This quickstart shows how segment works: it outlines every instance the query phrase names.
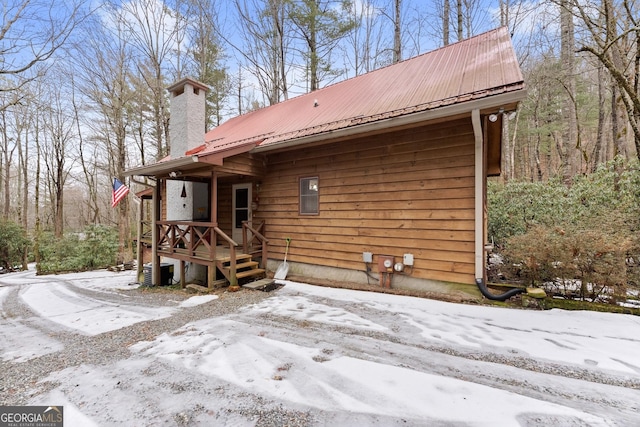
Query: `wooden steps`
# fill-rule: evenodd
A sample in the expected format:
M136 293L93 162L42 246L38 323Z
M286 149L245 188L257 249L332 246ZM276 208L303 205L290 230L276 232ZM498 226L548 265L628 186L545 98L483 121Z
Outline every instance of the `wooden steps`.
M237 271L236 274L236 278L239 279L250 277L254 277L255 276L264 274L266 272L264 269L260 269L256 268L257 269L252 269L241 271Z
M231 285L237 285L239 281L249 279L259 279L265 277L266 271L265 269L259 268L259 263L253 260L251 254L238 254L236 257L236 261L235 284L231 276L231 261L230 257L225 257L217 259L216 262L218 270L222 273L230 284Z

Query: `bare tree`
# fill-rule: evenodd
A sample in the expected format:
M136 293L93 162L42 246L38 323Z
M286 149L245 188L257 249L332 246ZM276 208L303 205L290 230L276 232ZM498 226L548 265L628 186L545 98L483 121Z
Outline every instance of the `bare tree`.
M84 179L89 189L91 217L91 224L100 222L101 199L98 194L108 194L113 176L125 183L123 174L128 165L131 138L129 136L133 129L132 122L136 121L134 103L136 96L131 86L132 60L122 21L116 21L110 33L91 31L91 35L87 34L87 41L77 48L75 56L77 75L73 76L76 84L71 92L73 109L78 127L78 137L81 150L79 157ZM117 221L119 232L119 257L122 262L132 260L131 243L131 227L129 217L129 199L125 198L117 206ZM80 125L80 100L75 98L76 91L80 91L88 107L84 110L95 112L88 119L84 126L92 131L89 141L82 135ZM106 153L106 158L101 158L101 153Z
M29 229L29 206L30 202L29 191L29 184L30 180L29 171L29 163L30 157L29 153L30 131L34 115L32 98L28 96L24 96L16 118L16 127L20 128L18 145L19 175L18 195L21 199L18 205L18 214L19 222L25 231ZM28 269L28 248L24 248L22 260L22 270Z
M396 63L402 60L402 35L403 31L402 18L402 0L393 0L390 6L391 10L387 12L384 7L380 9L381 13L390 20L392 24L393 44L391 48L392 63Z
M442 10L442 31L443 45L445 46L449 44L450 40L450 24L449 20L450 20L451 9L450 0L444 0Z
M8 108L0 109L0 126L1 130L0 137L0 156L2 163L0 167L1 175L0 182L3 188L2 207L2 218L7 221L10 217L11 199L11 194L12 170L14 166L13 161L16 149L20 143L19 139L21 134L18 129L15 129L15 123L12 123L15 116ZM15 106L18 102L14 101L16 94L9 94L9 97L2 97L9 100L5 101L5 105L9 104Z
M84 1L38 0L10 0L2 3L2 14L3 20L0 26L0 78L3 82L0 92L15 91L44 73L43 69L36 66L47 62L66 41L78 23L84 16L82 8ZM26 73L35 69L35 73Z
M570 4L574 13L580 18L580 25L587 33L590 38L582 37L578 51L590 53L601 62L611 76L613 84L614 95L612 99L612 128L614 144L617 153L625 154L626 150L624 130L627 124L631 127L637 157L640 158L640 53L640 21L637 16L637 6L627 0L620 2L615 2L611 0L602 0L600 4L584 3L572 0Z
M171 9L162 3L152 0L136 0L129 2L114 2L111 7L113 15L123 26L126 30L126 38L130 41L133 48L143 56L138 64L139 75L146 85L151 94L152 103L151 107L153 123L153 137L156 143L157 159L162 158L169 150L168 128L169 124L169 117L167 104L165 75L171 58L177 45L181 27L180 21L176 20Z
M456 6L455 10L456 14L456 32L458 41L463 40L464 36L463 33L463 19L464 15L463 4L463 0L456 0Z
M53 216L53 223L54 233L57 238L61 238L64 230L64 189L74 161L73 143L76 139L76 128L74 115L69 113L70 109L62 95L66 90L62 87L53 85L48 90L46 94L48 105L43 107L43 142L42 146L46 171L46 182L49 192L49 199ZM60 80L60 74L58 74L52 81Z
M452 37L456 37L454 41L459 41L472 36L476 34L479 29L486 29L486 23L493 21L492 20L486 7L478 0L456 0L453 4L451 0L433 0L434 11L431 15L431 19L435 22L434 26L433 36L442 41L442 45L446 46L452 41ZM503 2L508 0L500 0L501 11Z
M394 29L393 34L394 34L393 57L393 63L396 63L402 60L402 44L401 29L402 31L401 22L401 10L402 0L394 0Z
M597 67L598 93L598 121L595 145L593 157L594 160L592 164L591 172L595 172L599 163L604 161L607 157L604 135L605 117L605 81L606 75L605 70L601 63Z
M287 0L235 0L234 5L239 17L239 26L238 33L242 39L242 46L223 35L224 40L241 56L247 70L256 78L269 106L289 98L289 81L287 65L289 52L290 34L289 26L286 17Z
M563 128L561 138L557 138L558 144L558 151L560 154L562 176L563 182L568 184L573 174L571 162L574 147L579 147L577 139L577 120L576 113L577 111L575 91L576 72L575 61L575 40L572 11L568 0L560 0L560 30L561 34L560 47L561 81L564 88L562 108L562 118Z
M189 63L187 67L198 80L208 85L210 90L206 93L205 130L220 124L223 118L224 111L231 89L230 78L226 68L223 64L224 54L216 29L217 20L215 3L207 0L191 0L189 17L190 15L189 37L191 44L189 51Z
M388 40L388 20L383 18L387 17L383 4L375 0L367 0L353 3L350 12L351 18L354 23L354 28L346 37L348 51L344 56L346 71L358 75L372 71L384 65L391 63L392 59L389 51Z

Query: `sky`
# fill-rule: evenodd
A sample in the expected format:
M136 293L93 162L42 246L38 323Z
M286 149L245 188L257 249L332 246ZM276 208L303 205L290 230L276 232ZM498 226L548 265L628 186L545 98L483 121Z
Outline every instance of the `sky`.
M442 32L439 12L441 0L403 0L401 5L403 60L442 47ZM244 81L244 90L252 93L261 102L267 102L260 94L258 81L251 75L253 68L244 57L244 53L250 50L242 36L247 26L240 20L234 2L217 0L213 2L217 15L217 29L222 35L222 42L225 53L225 64L231 76L237 77L241 71ZM549 38L556 34L557 26L553 22L557 14L555 5L549 2L523 1L512 2L510 13L516 50L529 50L532 34L546 34ZM389 51L393 41L392 0L367 0L371 3L369 16L372 22L372 49ZM463 1L463 7L472 9L471 34L465 29L464 38L493 29L501 24L498 0ZM331 55L331 66L337 71L345 71L338 77L328 77L322 82L323 86L354 76L354 56L351 36L346 36ZM289 47L287 66L291 95L295 96L308 91L303 60L295 52L299 49L304 50L305 46ZM169 14L161 12L163 3L174 8L176 1L144 0L157 11L148 15L167 21L165 38L176 23ZM145 9L138 5L139 0L122 1L123 10L136 10L140 13ZM451 18L450 42L457 41L456 31L452 28L457 20ZM354 0L353 9L360 11L364 9L364 0ZM190 44L189 36L185 34L181 51ZM259 0L242 2L250 10ZM168 60L172 57L170 50L178 50L175 45L166 51ZM131 18L130 25L134 28L139 25ZM359 31L360 41L364 36L364 29ZM391 59L389 55L377 67ZM109 19L104 19L103 23L109 26ZM340 3L335 1L335 8Z
M266 411L285 408L298 414L313 413L318 425L557 426L626 426L640 423L639 390L589 381L588 377L640 383L640 318L628 315L564 310L534 311L449 303L419 298L322 287L283 280L283 287L271 292L265 300L225 316L204 317L130 345L129 356L106 364L73 366L50 374L46 379L56 386L39 395L35 384L31 405L63 404L68 425L121 425L135 420L141 425L172 425L178 415L187 417L194 425L255 425L255 418L245 415L254 404ZM0 275L0 310L16 296L38 319L11 318L0 314L0 358L7 363L23 364L65 348L56 332L94 337L154 319L170 318L185 310L205 309L221 302L216 295L167 294L165 304L132 298L134 274L102 271L41 277L31 271ZM580 372L587 378L554 374L554 370ZM102 416L105 407L111 408L108 419ZM153 413L154 422L145 423Z

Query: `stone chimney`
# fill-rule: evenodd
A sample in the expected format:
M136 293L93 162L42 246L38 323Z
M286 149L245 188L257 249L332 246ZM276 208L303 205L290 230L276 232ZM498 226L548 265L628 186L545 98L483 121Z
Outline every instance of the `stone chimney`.
M185 78L167 88L170 94L170 121L169 126L170 154L172 159L183 157L188 150L191 150L204 144L205 124L205 97L208 87L204 84L189 78Z

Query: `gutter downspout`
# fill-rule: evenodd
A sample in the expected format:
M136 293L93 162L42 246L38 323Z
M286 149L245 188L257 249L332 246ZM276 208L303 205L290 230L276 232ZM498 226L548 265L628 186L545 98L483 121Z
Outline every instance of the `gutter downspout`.
M483 133L479 108L472 110L472 123L474 131L475 141L475 221L475 282L484 297L491 300L504 301L515 295L525 292L525 290L519 288L510 290L504 293L495 295L488 291L485 282L484 218L485 194L485 178Z

